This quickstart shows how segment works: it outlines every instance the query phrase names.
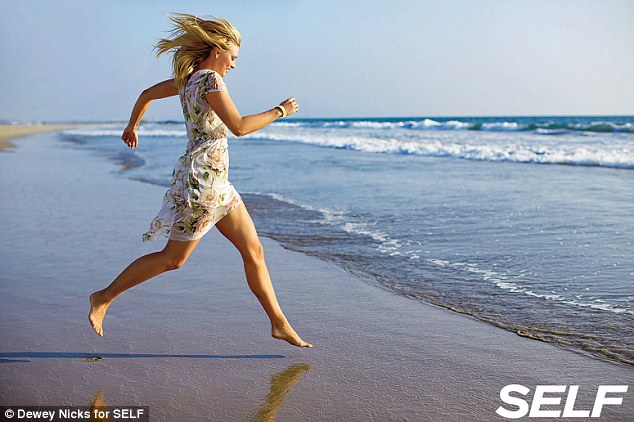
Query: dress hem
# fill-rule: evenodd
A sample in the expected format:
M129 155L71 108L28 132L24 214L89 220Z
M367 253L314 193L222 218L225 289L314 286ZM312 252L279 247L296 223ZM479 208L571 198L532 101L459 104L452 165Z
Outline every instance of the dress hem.
M194 237L183 239L179 239L172 237L172 228L166 229L165 228L154 231L150 230L142 235L142 241L145 242L154 241L163 236L169 240L180 241L188 241L199 240L213 228L217 223L228 215L231 211L239 206L243 202L242 198L238 195L239 198L237 202L230 207L228 207L226 213L212 224L211 224L199 235L198 234Z

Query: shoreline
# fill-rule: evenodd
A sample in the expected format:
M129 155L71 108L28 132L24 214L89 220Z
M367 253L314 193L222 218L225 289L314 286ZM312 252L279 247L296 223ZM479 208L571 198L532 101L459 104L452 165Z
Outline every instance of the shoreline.
M453 313L466 316L521 337L551 345L588 357L601 361L634 367L632 361L615 355L611 355L607 351L595 349L588 350L569 344L551 339L547 339L523 330L515 330L502 322L482 316L468 310L463 310L453 305L431 300L420 295L413 295L402 292L389 285L379 282L374 275L357 270L343 263L320 254L308 253L290 243L282 236L278 236L274 233L265 232L259 233L260 237L265 237L277 243L286 250L311 256L340 268L360 279L368 280L368 283L400 297L416 301L447 310ZM65 125L57 124L33 125L16 125L24 130L16 139L40 132L60 132L64 129L76 127L97 126L101 127L106 124L90 124L86 123ZM120 165L119 171L125 171L145 164L133 161L129 161L132 156L119 159L113 159L114 163ZM161 188L168 188L168 185L156 183L146 179L140 178L128 180L144 183ZM248 192L242 195L246 197L254 193ZM41 130L36 130L42 126L47 126Z
M88 294L113 276L134 258L163 246L155 242L141 243L140 238L160 204L165 189L115 176L112 162L65 144L52 134L38 134L36 142L24 142L11 157L0 155L0 181L4 195L15 199L0 209L0 216L9 223L4 234L12 241L0 245L4 269L1 275L0 315L1 405L89 405L96 395L111 404L150 406L153 420L247 420L250 412L277 411L278 420L337 421L395 420L480 421L504 420L494 412L502 404L498 394L505 385L581 385L574 409L592 409L598 385L627 384L634 374L633 368L585 356L550 344L526 338L450 310L401 296L360 278L327 261L289 250L269 238L262 238L271 275L283 309L301 336L316 345L313 349L299 350L268 337L269 323L245 282L240 256L216 230L207 234L184 267L131 289L112 305L104 322L105 338L96 337L87 321ZM620 405L604 406L602 417L612 421L627 420L634 408L631 391ZM28 206L37 197L37 207Z
M11 141L28 136L35 133L57 131L69 126L54 124L43 124L41 125L0 125L0 152L15 148L15 146Z
M0 125L0 153L3 152L12 150L16 147L12 141L22 138L27 137L32 134L48 132L56 132L64 129L71 128L91 126L103 126L101 125L87 123L83 124L70 124L48 123L42 124L30 124Z

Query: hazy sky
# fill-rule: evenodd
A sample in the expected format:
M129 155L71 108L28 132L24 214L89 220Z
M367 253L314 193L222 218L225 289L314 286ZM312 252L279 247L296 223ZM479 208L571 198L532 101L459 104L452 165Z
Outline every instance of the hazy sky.
M38 0L0 0L0 91L0 120L44 121L126 120L140 90L172 76L169 58L155 59L151 48L171 27L165 13L178 12L221 16L231 21L244 37L236 70L229 73L225 81L242 115L269 109L291 95L297 98L302 110L296 117L332 117L634 114L634 0L555 1L473 0L408 1L390 0L321 1L283 0L276 1ZM177 99L155 101L146 117L152 119L183 119Z

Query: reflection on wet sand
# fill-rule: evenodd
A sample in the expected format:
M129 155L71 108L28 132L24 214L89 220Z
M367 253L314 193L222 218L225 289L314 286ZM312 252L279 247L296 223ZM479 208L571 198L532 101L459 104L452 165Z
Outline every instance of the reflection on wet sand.
M106 417L100 418L95 410L97 409L101 411L108 410L105 404L103 392L99 391L92 400L90 407L90 422L107 422L108 418Z
M276 413L279 407L282 403L286 395L301 375L309 371L311 367L307 364L293 364L283 371L278 373L271 377L271 383L270 392L259 407L253 413L252 421L257 422L274 422L276 417Z
M272 376L270 390L260 406L251 413L250 420L254 422L274 422L276 419L276 414L278 409L283 402L287 394L302 375L310 370L310 365L306 364L293 364L282 371ZM108 417L98 418L93 410L98 409L103 411L107 410L104 399L103 391L99 391L91 401L90 410L90 420L93 422L108 422Z

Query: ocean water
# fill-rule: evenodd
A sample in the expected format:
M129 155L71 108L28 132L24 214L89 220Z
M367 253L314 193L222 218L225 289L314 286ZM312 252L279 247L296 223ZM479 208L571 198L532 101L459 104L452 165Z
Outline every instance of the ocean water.
M230 138L230 180L241 193L261 235L272 237L288 248L332 261L369 281L400 294L465 313L521 335L551 342L579 352L634 366L634 116L605 116L597 117L513 117L346 119L286 119L244 138ZM110 123L95 128L66 130L62 135L66 140L104 155L119 165L112 168L122 177L167 187L175 161L183 153L187 140L182 122L152 122L139 127L140 148L130 151L119 138L124 124ZM158 197L153 205L158 213L162 198Z

